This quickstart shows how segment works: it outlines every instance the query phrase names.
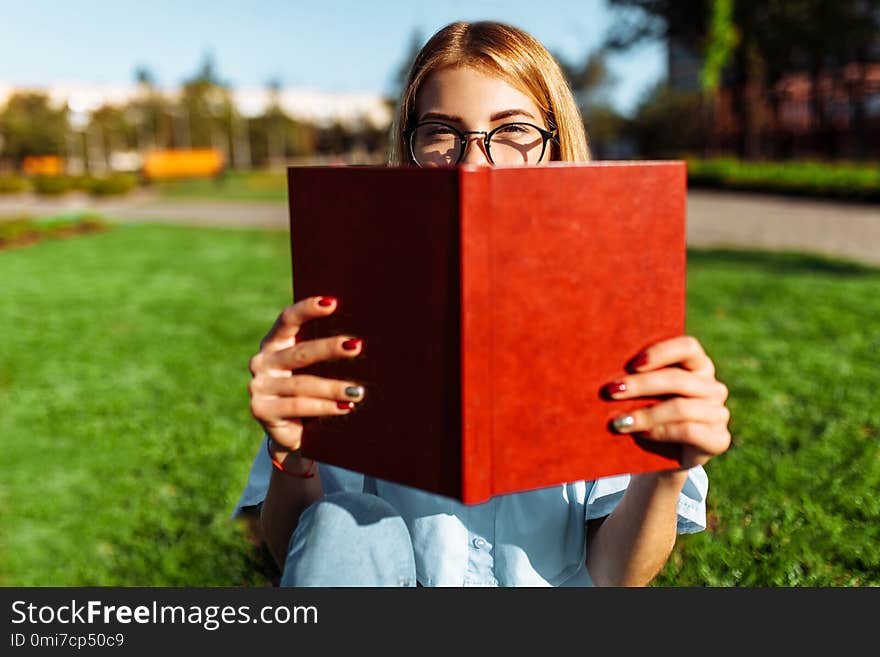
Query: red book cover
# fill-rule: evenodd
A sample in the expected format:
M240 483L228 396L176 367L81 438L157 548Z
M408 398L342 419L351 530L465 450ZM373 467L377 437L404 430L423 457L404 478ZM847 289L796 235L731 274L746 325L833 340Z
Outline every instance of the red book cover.
M648 344L683 334L685 318L685 225L686 171L684 162L642 162L556 163L539 167L469 167L426 169L406 167L292 167L288 169L291 249L294 299L327 294L340 299L335 314L304 326L303 339L344 334L364 339L363 353L356 358L312 365L306 372L364 384L367 395L350 414L307 422L302 443L305 456L470 503L484 502L491 496L611 475L677 468L673 453L609 430L610 420L652 400L607 401L601 397L601 386L626 373L625 365Z

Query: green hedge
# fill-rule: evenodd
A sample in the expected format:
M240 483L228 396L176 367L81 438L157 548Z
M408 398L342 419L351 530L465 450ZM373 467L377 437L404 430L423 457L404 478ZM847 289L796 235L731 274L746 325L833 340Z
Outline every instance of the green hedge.
M12 174L5 175L0 175L0 194L9 193L19 193L25 191L28 187L27 181L23 177Z
M133 174L115 173L107 176L97 177L89 175L77 176L36 176L31 181L31 186L36 194L47 196L57 196L65 194L71 191L82 191L98 197L128 194L138 186L138 177ZM25 191L22 187L10 191ZM3 192L2 183L0 183L0 192Z
M94 196L100 196L123 195L128 193L137 187L138 183L137 177L131 174L114 174L107 177L90 179L89 183L84 189Z
M71 177L67 176L37 176L32 179L31 183L34 191L38 194L44 196L59 196L71 191L74 187Z
M695 158L685 158L688 166L688 181L690 186L832 198L860 201L880 201L880 164L829 163L817 162L747 162L724 158L703 160Z

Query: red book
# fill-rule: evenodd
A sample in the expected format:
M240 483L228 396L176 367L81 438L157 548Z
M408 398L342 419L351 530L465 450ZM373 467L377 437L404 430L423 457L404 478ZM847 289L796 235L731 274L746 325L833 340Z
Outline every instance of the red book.
M684 162L605 162L509 168L291 167L288 172L294 298L326 294L340 299L335 315L305 324L303 338L348 334L365 340L360 357L311 366L306 372L363 384L367 395L350 414L307 422L302 453L317 460L475 504L495 495L623 473L638 473L679 467L672 450L610 431L610 420L653 400L606 401L600 388L626 373L625 365L648 345L683 333L685 318L685 223L686 171Z

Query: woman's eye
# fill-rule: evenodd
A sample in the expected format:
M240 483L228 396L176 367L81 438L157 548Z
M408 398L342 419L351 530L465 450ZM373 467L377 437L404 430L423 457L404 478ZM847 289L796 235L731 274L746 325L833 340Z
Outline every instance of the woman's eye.
M438 126L430 129L428 133L431 136L442 136L453 135L454 131L448 127Z

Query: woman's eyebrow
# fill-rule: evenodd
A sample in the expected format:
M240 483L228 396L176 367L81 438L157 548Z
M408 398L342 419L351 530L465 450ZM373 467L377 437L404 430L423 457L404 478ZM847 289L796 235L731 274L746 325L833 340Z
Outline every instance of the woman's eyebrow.
M461 123L462 121L461 117L446 114L437 112L426 112L420 117L419 122L431 119L453 122Z
M490 121L496 121L501 119L519 115L525 116L533 119L537 119L533 114L523 109L508 109L494 114L490 117Z
M513 116L521 115L533 119L537 119L534 115L526 110L522 109L508 109L492 114L489 121L492 122ZM453 115L437 112L426 112L420 117L419 121L434 120L438 120L462 123L461 117Z

